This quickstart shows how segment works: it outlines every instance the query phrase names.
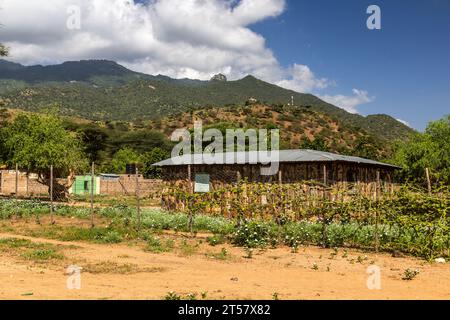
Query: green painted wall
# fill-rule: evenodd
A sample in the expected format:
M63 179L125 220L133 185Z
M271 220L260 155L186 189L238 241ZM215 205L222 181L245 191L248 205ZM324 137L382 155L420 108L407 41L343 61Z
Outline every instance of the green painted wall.
M92 176L89 175L85 176L76 176L74 184L73 184L71 189L71 193L77 195L86 195L91 193L91 177ZM94 184L93 186L94 194L99 194L99 177L94 177Z

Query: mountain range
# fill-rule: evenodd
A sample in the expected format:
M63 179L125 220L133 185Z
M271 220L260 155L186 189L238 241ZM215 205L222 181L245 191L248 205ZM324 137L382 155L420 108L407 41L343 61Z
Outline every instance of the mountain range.
M186 79L175 79L162 75L153 76L132 71L112 61L102 60L92 60L65 62L57 65L43 66L26 66L0 59L0 107L38 112L52 105L57 105L61 114L99 121L134 121L138 119L158 120L168 116L205 108L218 107L243 106L250 101L258 101L266 105L288 105L293 97L295 106L302 110L309 110L325 114L332 119L349 126L363 130L383 140L405 139L414 131L388 115L371 115L366 117L349 113L310 94L300 93L265 82L250 75L235 81L228 81L221 75L216 76L210 81Z

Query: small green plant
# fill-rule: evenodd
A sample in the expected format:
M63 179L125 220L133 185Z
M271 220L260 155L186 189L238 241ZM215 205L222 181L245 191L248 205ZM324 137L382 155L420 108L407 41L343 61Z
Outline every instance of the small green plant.
M113 230L114 231L109 231L102 239L103 242L107 243L114 244L122 242L122 237L117 231Z
M201 293L201 297L203 300L207 299L208 292L206 291L202 292Z
M358 256L357 258L357 262L361 264L365 263L363 262L366 261L368 260L368 257L366 256L362 257L364 256Z
M419 275L420 271L416 269L411 269L409 268L404 271L403 278L401 279L408 281L410 281L414 279Z
M199 244L193 245L189 243L185 240L184 239L179 248L182 254L186 256L190 256L195 254L196 253L197 253L199 246Z
M247 254L243 257L247 259L252 259L253 257L253 249L249 247L245 247L245 252Z
M312 269L317 271L318 269L319 271L319 268L317 264L315 262L312 267Z
M275 291L272 295L272 300L277 301L279 300L279 294L276 292Z
M181 296L172 291L168 293L164 298L164 300L170 301L181 300Z
M187 296L187 300L193 301L197 300L197 294L195 293L189 293Z
M338 248L333 248L333 252L330 253L330 258L328 258L332 260L335 259L338 254Z
M344 250L344 252L342 256L342 258L347 258L348 256L348 251L346 250Z
M211 237L209 237L205 240L207 241L209 245L214 246L221 245L219 244L224 244L226 242L226 238L222 235L215 235Z

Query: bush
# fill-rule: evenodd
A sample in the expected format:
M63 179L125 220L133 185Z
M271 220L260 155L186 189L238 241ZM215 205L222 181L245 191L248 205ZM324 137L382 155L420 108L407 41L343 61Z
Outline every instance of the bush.
M264 247L271 243L271 240L277 238L277 233L276 229L278 228L276 224L249 220L245 220L244 222L236 226L236 230L233 234L233 243L240 246L251 248Z

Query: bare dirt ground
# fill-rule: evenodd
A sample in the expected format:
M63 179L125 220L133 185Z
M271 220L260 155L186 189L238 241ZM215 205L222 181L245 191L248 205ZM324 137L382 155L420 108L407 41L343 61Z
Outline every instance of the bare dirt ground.
M339 249L338 254L333 258L333 250L312 247L300 248L297 253L292 253L290 248L269 249L264 251L255 250L251 259L246 258L246 250L228 245L211 246L204 241L206 235L200 235L194 240L181 235L165 234L160 238L175 240L176 246L172 252L154 254L144 250L145 243L135 242L111 245L82 242L68 242L21 236L13 228L24 228L33 222L14 222L9 229L2 228L0 239L14 238L31 240L32 242L57 246L64 255L63 259L40 262L24 259L13 252L0 251L0 299L163 299L171 290L184 297L192 292L200 299L203 292L207 299L271 299L276 292L281 300L339 299L450 299L450 264L431 264L423 260L407 257L395 258L388 254L365 253L360 251ZM82 267L80 290L69 290L66 285L67 277L66 268L74 264ZM381 268L381 290L368 290L366 283L368 276L367 267L373 263ZM418 269L421 273L411 281L401 280L406 268ZM192 250L177 249L184 238ZM226 258L219 258L223 247L227 250ZM59 220L60 225L69 223Z

